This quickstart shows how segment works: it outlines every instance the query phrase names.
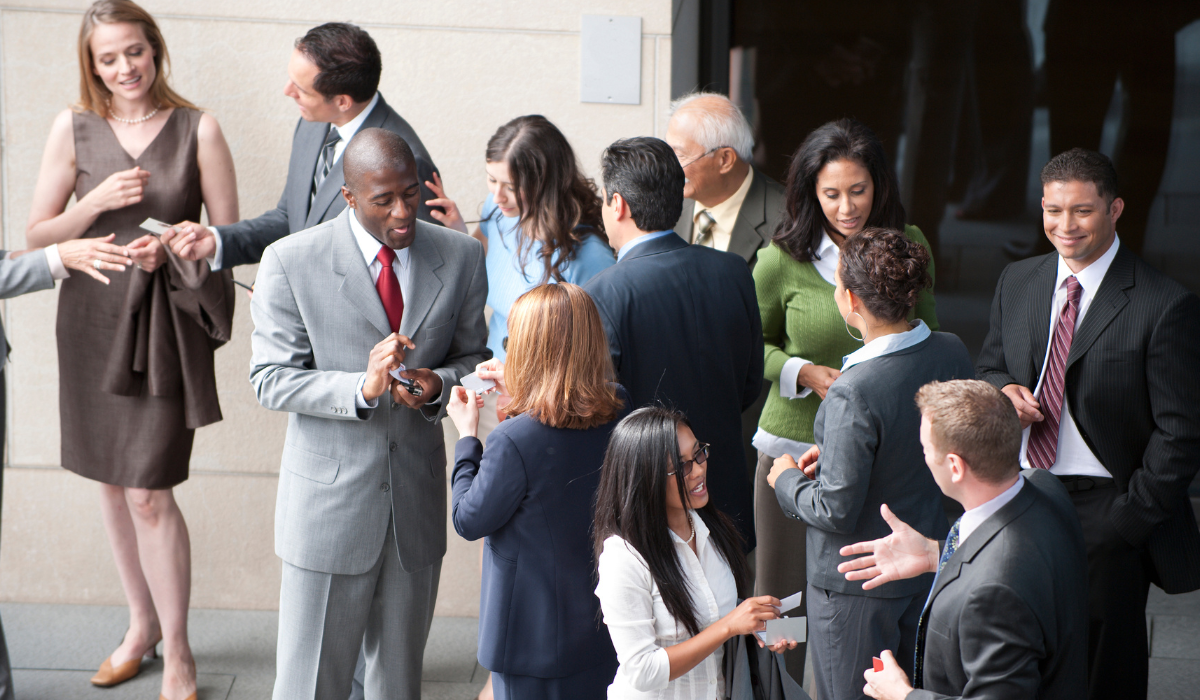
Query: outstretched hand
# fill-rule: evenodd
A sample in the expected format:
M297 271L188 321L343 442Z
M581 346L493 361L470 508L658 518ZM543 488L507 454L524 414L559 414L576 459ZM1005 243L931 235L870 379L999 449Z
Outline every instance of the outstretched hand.
M884 503L879 511L892 530L892 534L881 539L858 543L841 548L839 553L843 556L862 554L868 555L839 564L838 569L849 581L864 580L863 589L869 590L889 582L911 578L925 573L936 572L940 554L937 541L928 539L902 521Z

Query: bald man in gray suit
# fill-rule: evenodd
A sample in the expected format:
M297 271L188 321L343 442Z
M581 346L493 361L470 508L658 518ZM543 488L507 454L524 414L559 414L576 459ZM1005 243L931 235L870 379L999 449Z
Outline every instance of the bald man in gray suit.
M290 413L281 465L276 516L276 553L283 559L275 700L347 698L360 646L366 657L365 692L367 700L419 698L422 658L433 610L446 542L446 457L440 421L451 388L489 356L483 311L487 290L483 247L471 237L416 220L420 188L414 154L401 137L382 129L365 129L356 135L344 153L347 209L335 219L275 242L264 253L251 306L253 320L251 382L263 407ZM406 389L389 372L407 366L399 375L420 389Z

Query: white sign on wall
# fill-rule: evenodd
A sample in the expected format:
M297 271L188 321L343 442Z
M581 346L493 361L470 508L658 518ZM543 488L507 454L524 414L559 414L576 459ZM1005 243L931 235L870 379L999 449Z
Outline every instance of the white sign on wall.
M641 74L641 18L625 16L583 15L581 34L581 102L640 105Z

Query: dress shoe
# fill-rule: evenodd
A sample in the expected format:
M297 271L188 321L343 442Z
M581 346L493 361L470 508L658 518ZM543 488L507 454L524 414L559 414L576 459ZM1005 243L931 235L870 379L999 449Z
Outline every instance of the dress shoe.
M197 700L198 696L195 692L184 699L186 700ZM160 695L160 700L168 700L165 695Z
M138 675L143 658L157 658L156 647L161 638L144 653L114 668L111 663L111 656L105 659L96 675L91 678L91 683L99 687L111 687L124 682Z

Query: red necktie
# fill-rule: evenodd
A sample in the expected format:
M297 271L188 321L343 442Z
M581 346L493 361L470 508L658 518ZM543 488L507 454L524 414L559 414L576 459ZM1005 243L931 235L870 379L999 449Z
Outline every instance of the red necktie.
M399 331L404 309L404 303L401 289L392 264L396 256L392 249L384 244L377 255L377 260L383 265L376 282L376 287L388 318L390 328L395 332Z
M1032 467L1040 469L1048 469L1055 464L1064 391L1065 367L1073 338L1082 288L1074 275L1067 279L1067 301L1058 320L1051 345L1039 403L1044 419L1032 425L1027 448L1027 456Z

